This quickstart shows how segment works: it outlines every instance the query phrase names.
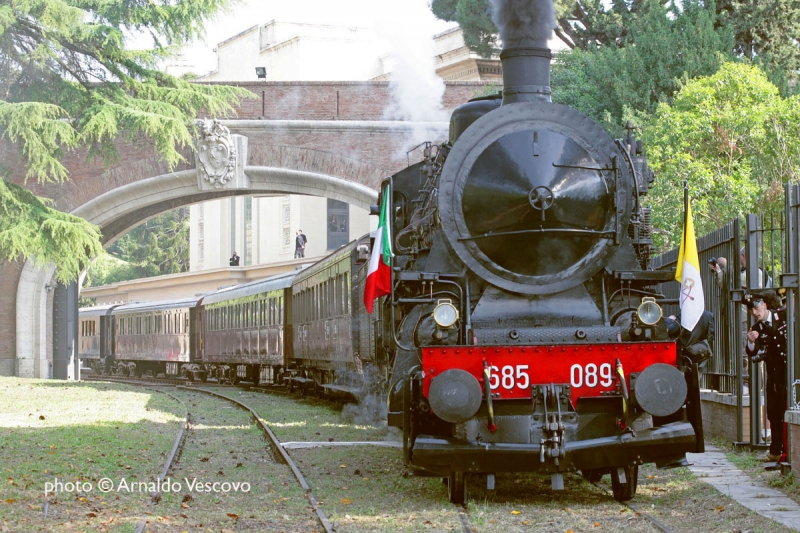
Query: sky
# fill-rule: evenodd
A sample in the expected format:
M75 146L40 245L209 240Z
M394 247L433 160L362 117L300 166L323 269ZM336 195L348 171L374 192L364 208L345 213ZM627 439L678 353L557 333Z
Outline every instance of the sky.
M400 34L432 35L454 26L456 24L437 20L428 8L429 0L242 0L226 13L214 17L206 25L206 37L204 41L198 41L185 48L182 52L185 61L194 66L193 71L199 74L203 74L216 68L216 59L213 50L219 43L251 27L275 19L292 22L331 23L357 24L375 27L386 38L385 49L390 50L404 41Z

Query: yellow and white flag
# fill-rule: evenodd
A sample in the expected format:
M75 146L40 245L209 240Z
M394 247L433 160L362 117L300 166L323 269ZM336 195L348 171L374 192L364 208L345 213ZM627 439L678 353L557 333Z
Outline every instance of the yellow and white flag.
M681 326L691 332L704 312L704 297L695 234L692 219L690 203L687 207L686 220L678 258L676 273L676 280L681 283L680 303L681 315Z

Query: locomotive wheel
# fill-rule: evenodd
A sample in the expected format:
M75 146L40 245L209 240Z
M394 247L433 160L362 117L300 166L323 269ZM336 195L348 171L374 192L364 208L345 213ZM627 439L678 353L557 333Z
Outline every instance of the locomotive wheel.
M464 472L456 471L452 471L448 481L448 490L450 502L454 504L462 504L466 503L466 489L465 476Z
M599 482L605 473L605 472L599 469L582 469L581 474L584 479L591 483Z
M612 489L614 499L619 502L624 502L633 499L636 493L638 481L638 465L630 465L624 467L626 483L621 483L619 478L618 469L614 467L611 471Z

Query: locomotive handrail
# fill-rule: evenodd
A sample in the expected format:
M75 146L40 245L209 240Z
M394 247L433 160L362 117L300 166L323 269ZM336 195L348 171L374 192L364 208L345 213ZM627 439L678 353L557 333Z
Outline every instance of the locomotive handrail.
M575 233L593 235L609 236L612 237L616 234L614 231L607 231L555 228L550 229L538 228L540 229L518 230L505 232L489 233L481 235L465 237L460 237L458 241L466 241L501 236L534 233Z
M588 170L605 171L614 171L617 169L613 166L599 167L594 167L579 165L568 165L560 164L553 162L551 166L558 168L568 168Z

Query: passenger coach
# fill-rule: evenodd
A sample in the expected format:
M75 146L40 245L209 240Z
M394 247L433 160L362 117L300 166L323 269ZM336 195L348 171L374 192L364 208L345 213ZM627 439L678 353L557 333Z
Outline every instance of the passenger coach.
M196 364L199 358L197 347L199 342L198 313L198 298L194 297L148 303L138 303L121 305L113 309L115 336L113 354L115 373L140 377L145 372L151 371L155 377L159 372L168 375L186 375L187 369L183 369L184 365Z
M294 355L290 385L312 386L323 391L339 391L356 393L363 388L365 381L384 380L386 367L379 371L372 368L375 364L385 363L384 350L379 345L375 323L365 311L363 301L363 284L368 265L370 238L368 234L346 245L296 276L292 286L294 337ZM370 372L377 373L377 376L364 376ZM374 318L379 321L377 313Z
M298 272L292 272L222 290L207 296L202 301L202 328L203 332L202 359L207 376L236 383L241 380L260 382L281 382L285 367L285 358L292 359L292 344L283 342L285 338L291 339L292 302L289 297L292 282Z

